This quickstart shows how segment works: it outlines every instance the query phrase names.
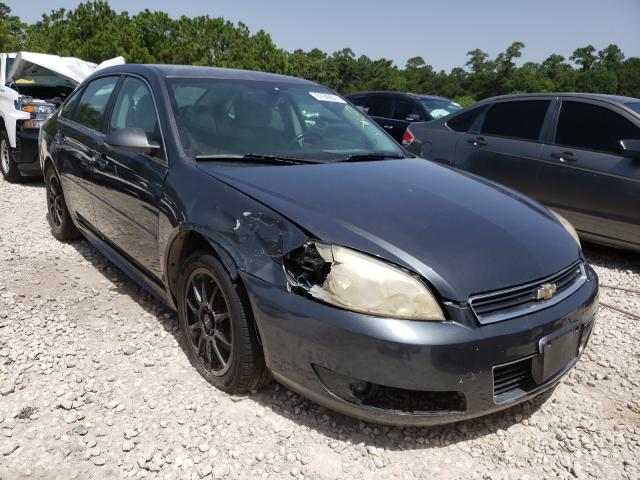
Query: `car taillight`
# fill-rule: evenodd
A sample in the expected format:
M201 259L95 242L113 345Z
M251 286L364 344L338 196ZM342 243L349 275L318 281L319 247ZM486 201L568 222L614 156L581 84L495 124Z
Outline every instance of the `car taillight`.
M407 129L403 135L402 141L402 145L404 146L408 146L409 145L413 142L415 138L413 134Z

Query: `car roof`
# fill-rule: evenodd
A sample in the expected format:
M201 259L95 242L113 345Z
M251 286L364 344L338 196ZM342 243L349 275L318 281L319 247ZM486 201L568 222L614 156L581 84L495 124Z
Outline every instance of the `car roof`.
M595 93L584 93L562 92L551 92L547 93L538 93L518 94L514 94L491 97L482 101L485 102L507 99L527 98L544 97L558 97L590 99L605 101L611 103L619 103L623 104L633 102L640 102L640 99L626 96L615 95Z
M359 92L355 92L345 95L347 98L352 97L364 95L371 95L375 94L386 95L395 95L399 96L415 98L432 99L443 99L450 100L446 97L434 95L423 94L419 94L407 92L385 91L361 91Z
M100 74L109 73L124 73L153 74L165 78L177 78L181 77L192 78L230 79L241 80L266 81L281 83L293 83L312 86L319 86L316 83L300 78L270 73L236 69L232 69L216 67L177 65L153 64L123 64L99 70Z

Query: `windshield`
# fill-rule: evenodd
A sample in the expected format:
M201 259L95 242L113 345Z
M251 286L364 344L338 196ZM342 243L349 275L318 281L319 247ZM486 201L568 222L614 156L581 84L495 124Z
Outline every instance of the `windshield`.
M632 102L630 103L626 103L625 105L631 109L638 113L640 113L640 102Z
M67 87L72 89L76 87L72 82L59 76L53 75L30 75L28 76L20 77L14 81L15 84L20 85L28 85L28 84L41 86L52 87Z
M5 76L9 74L8 73L11 69L11 67L15 59L7 57L6 59L5 70Z
M459 104L452 101L448 99L426 98L420 98L421 102L433 119L436 120L444 117L462 108Z
M285 156L313 160L339 160L355 155L364 155L372 153L399 157L404 154L397 144L372 121L333 92L320 86L232 79L170 78L167 81L181 141L186 153L191 156L224 155L242 156L248 154Z

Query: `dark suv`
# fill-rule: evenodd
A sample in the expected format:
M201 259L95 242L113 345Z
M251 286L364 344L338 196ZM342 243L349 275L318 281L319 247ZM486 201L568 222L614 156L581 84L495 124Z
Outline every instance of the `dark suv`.
M354 104L359 107L388 132L396 141L401 142L404 134L410 123L429 121L439 119L461 109L460 105L445 97L381 91L383 92L360 92L347 95L346 98Z
M538 200L567 218L583 238L599 243L640 251L640 105L640 99L598 94L548 94L513 95L490 98L442 120L411 125L403 143L412 153L474 173L514 188Z

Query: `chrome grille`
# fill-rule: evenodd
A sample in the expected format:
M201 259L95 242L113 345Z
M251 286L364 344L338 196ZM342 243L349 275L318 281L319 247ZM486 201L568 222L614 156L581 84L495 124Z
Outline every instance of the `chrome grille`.
M566 298L580 288L586 280L586 273L583 262L579 261L573 265L549 277L524 285L494 292L472 296L469 301L471 308L481 324L488 324L524 315L553 305ZM555 284L555 294L549 299L540 298L539 291L542 286Z

